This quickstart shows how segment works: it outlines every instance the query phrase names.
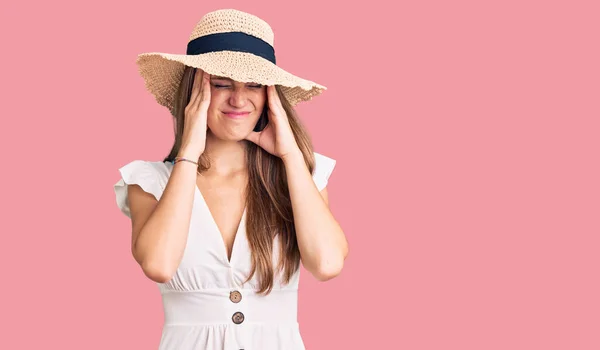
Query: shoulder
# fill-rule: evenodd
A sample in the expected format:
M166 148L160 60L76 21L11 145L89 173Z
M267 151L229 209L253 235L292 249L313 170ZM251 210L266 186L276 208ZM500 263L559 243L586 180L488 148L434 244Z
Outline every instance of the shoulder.
M129 162L120 166L118 170L121 175L126 175L131 176L139 174L143 174L168 175L170 168L170 163L161 161L139 160L133 160Z
M159 200L167 183L171 168L170 163L161 161L137 160L133 160L125 164L121 165L118 169L119 176L116 182L113 186L113 190L116 197L117 206L126 216L130 215L128 200L128 194L127 187L130 185L138 185L146 192L151 194L158 200Z
M337 161L333 158L317 152L313 152L314 156L315 164L313 172L313 178L320 192L322 190L327 186L330 177L336 165Z

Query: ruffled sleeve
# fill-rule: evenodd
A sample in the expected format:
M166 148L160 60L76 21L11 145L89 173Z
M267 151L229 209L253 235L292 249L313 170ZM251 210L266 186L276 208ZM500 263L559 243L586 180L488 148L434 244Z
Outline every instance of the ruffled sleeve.
M329 178L333 171L336 164L336 160L315 152L314 154L315 158L315 168L313 174L313 179L319 191L323 189L327 186Z
M140 160L135 160L120 168L119 170L121 177L115 185L114 183L114 190L116 197L116 202L118 207L122 213L131 218L128 200L127 186L131 184L137 184L146 192L152 194L158 201L162 194L163 190L159 180L158 174L156 169L151 162Z

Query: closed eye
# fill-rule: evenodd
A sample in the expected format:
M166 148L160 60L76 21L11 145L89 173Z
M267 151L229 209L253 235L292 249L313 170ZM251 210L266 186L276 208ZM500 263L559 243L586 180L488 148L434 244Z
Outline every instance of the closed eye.
M231 85L217 84L216 83L212 85L216 88L222 89L223 88L229 88L233 87ZM252 85L248 85L249 88L255 89L259 89L263 87L263 85L258 84L254 84Z

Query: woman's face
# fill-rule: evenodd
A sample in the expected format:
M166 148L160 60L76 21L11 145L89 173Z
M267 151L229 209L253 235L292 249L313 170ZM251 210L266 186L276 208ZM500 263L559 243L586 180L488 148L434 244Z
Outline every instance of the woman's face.
M211 101L208 112L207 120L207 124L211 132L219 139L236 141L243 140L254 128L261 115L267 99L266 86L255 83L246 83L234 81L228 78L211 76Z

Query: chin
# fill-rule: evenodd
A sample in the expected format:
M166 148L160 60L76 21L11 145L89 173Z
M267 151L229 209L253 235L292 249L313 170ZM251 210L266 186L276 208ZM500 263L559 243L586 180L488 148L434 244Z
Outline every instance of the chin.
M258 118L250 118L246 120L230 120L226 118L216 118L211 122L209 119L209 128L214 136L220 140L231 141L240 141L245 139L253 130L258 121Z
M236 130L235 129L231 130L225 130L221 129L216 132L211 129L212 134L217 138L224 141L242 141L252 132L252 128L240 128Z

